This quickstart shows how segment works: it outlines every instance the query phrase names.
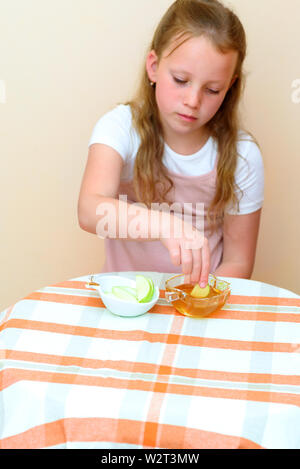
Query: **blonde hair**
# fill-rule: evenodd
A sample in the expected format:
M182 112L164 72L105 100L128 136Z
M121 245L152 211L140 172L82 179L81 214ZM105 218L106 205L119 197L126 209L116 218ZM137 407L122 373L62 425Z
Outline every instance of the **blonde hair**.
M185 39L202 35L209 39L220 52L237 51L238 55L236 69L234 73L237 77L235 81L228 91L221 106L215 115L206 125L211 136L216 140L218 147L217 181L215 195L208 210L208 217L211 222L224 213L225 205L230 202L238 205L234 175L237 163L237 144L239 129L238 104L244 88L244 76L242 68L246 53L246 39L243 27L237 16L229 9L216 0L177 0L169 8L159 23L148 51L154 50L159 60L164 52L177 37ZM162 162L164 150L163 130L159 117L155 96L155 89L149 83L148 75L145 66L139 89L134 99L128 103L131 107L133 118L133 123L139 135L141 140L135 163L133 181L134 189L138 200L144 203L149 207L152 202L160 202L169 201L167 195L173 186L172 180L168 177L166 169Z

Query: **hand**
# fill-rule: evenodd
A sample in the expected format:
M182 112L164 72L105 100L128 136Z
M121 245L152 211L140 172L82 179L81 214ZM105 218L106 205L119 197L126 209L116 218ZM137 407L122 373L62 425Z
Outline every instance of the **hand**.
M198 283L203 287L207 285L208 281L208 276L210 272L210 252L207 238L191 224L185 222L175 216L170 215L172 221L170 230L170 233L164 233L159 239L168 250L172 263L177 266L182 264L182 273L187 275L187 282Z

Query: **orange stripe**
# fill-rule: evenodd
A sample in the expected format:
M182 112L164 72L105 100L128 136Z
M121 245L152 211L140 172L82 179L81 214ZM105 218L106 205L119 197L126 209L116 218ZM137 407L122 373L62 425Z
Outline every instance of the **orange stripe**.
M245 320L250 321L277 322L283 322L300 323L300 314L290 313L278 313L259 311L244 311L224 310L220 310L210 314L210 318L222 319Z
M242 311L220 310L210 315L211 318L243 320L265 321L280 322L289 322L300 323L300 314L292 313L278 313L254 311ZM70 295L44 292L33 292L25 298L30 300L51 302L84 306L103 308L105 307L100 297L95 297ZM157 304L149 311L153 314L172 314L176 316L182 316L173 306L166 305L162 306ZM253 303L249 301L243 302L236 301L238 302L230 302L227 304L248 304L271 305L271 302L267 303ZM159 297L163 297L163 293L161 292ZM294 305L286 305L289 306L296 306Z
M31 370L7 369L0 372L0 380L1 386L0 390L4 389L17 382L25 380L42 382L66 384L109 387L119 389L137 390L172 394L201 396L215 398L247 400L261 402L272 402L300 406L300 394L263 391L242 390L234 389L214 388L189 385L176 384L160 382L155 382L153 387L153 382L141 380L131 380L115 378L92 376L85 376L73 374L59 373Z
M292 306L296 306L300 307L300 298L289 298L269 297L234 295L233 294L229 297L228 304L246 304L273 305ZM63 288L75 288L89 290L85 286L87 282L79 281L73 281L69 280L53 285L54 287ZM162 288L161 292L164 298L164 291Z
M247 296L235 295L231 295L227 303L230 304L243 304L256 305L289 306L293 306L300 307L300 298L292 298L270 297Z
M50 285L51 287L62 288L82 289L85 290L94 290L87 287L86 288L86 283L87 285L88 281L68 280L66 281L60 282L56 284Z
M92 307L105 308L105 306L100 297L80 296L64 294L44 292L33 292L28 295L23 299L30 300L52 302L58 303ZM176 310L171 306L165 306L170 310L166 311L161 311L161 305L156 305L149 311L158 313L157 312L166 314L167 313L171 314Z
M103 303L100 297L79 296L62 294L42 292L34 292L23 298L29 300L52 302L67 304L87 306L94 307L104 307Z
M21 351L3 350L3 358L11 360L25 361L37 363L53 364L63 366L75 366L93 369L105 368L134 373L157 374L161 380L163 376L179 376L197 379L201 379L225 381L237 382L260 383L268 383L286 385L300 385L300 375L284 375L274 374L252 373L225 372L213 370L205 370L186 368L178 368L173 366L148 363L140 362L142 363L119 360L121 361L91 359L78 357L59 356Z
M295 353L295 344L285 343L262 342L233 340L224 339L208 338L196 336L184 336L180 334L168 334L152 333L140 330L126 331L108 330L102 330L98 328L52 323L18 319L11 319L0 327L0 331L9 328L14 328L43 331L57 333L114 340L141 341L147 341L151 343L159 342L169 344L180 344L189 346L225 349L247 351L277 352L286 353Z
M138 445L138 436L143 430L143 422L133 420L104 418L65 418L34 427L24 432L0 440L0 449L34 449L45 448L70 442L99 442L103 441L108 442L132 445ZM159 424L161 430L157 448L182 449L263 449L260 445L247 439L218 433L172 425L164 424ZM147 444L148 436L145 435L146 444L143 448L152 448Z

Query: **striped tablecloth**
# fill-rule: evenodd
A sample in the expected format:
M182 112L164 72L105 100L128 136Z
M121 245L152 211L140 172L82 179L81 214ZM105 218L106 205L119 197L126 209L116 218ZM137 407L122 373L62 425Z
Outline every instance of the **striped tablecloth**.
M136 318L124 318L113 315L104 306L96 291L86 288L87 276L44 288L29 295L0 314L0 448L170 448L174 449L229 448L300 448L300 297L285 290L257 282L232 279L232 294L227 305L221 310L204 319L193 319L182 316L164 300L164 281L170 274L143 273L151 276L161 290L160 300L149 313ZM133 276L132 272L119 275Z

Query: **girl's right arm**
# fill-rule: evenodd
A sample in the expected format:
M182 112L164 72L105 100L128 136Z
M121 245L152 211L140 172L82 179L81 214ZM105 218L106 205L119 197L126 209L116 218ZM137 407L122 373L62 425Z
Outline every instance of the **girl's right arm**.
M78 204L78 219L80 227L84 230L102 237L116 238L117 239L121 237L118 233L122 233L122 237L138 241L151 239L147 222L150 214L150 210L141 208L140 212L140 216L145 222L141 224L141 228L139 231L139 238L132 238L132 234L128 229L130 222L135 216L130 210L130 204L117 198L123 162L122 158L116 150L104 144L92 144L89 149L88 158L81 186ZM103 225L99 221L110 212L113 230L104 232ZM121 211L122 217L118 216ZM116 234L112 233L116 230ZM158 239L159 235L157 231Z
M182 272L190 275L190 281L202 284L207 284L210 265L210 255L207 239L190 224L167 212L155 211L139 206L139 216L140 223L138 237L132 235L130 230L131 222L136 216L130 204L117 198L123 162L122 158L117 151L109 146L97 143L90 146L87 162L81 186L78 204L78 219L80 227L84 230L98 235L99 237L124 238L128 240L140 241L159 240L168 250L173 265L182 265ZM110 208L115 224L115 233L104 232L101 220ZM121 211L122 216L118 216Z

